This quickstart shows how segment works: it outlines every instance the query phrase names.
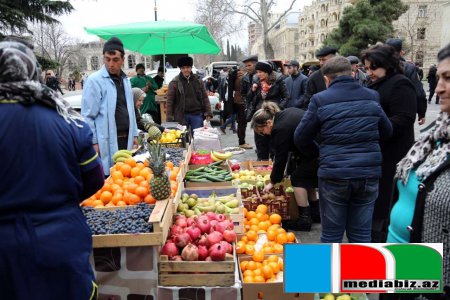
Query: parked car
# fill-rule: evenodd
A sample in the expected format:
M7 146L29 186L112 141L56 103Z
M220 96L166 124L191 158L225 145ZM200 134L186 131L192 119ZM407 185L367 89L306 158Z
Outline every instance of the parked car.
M82 91L80 90L77 91L65 93L66 94L62 97L67 101L68 101L72 108L79 112L81 111L81 107Z
M239 63L235 61L219 61L217 62L213 62L206 66L205 73L205 77L210 76L214 76L212 77L218 78L218 73L219 75L220 71L227 67L227 68L231 68L235 67L239 65Z

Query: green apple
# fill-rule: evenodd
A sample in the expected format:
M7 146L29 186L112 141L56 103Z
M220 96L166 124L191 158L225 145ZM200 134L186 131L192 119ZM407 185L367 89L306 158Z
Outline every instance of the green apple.
M325 300L335 300L335 298L333 294L327 294L322 298Z

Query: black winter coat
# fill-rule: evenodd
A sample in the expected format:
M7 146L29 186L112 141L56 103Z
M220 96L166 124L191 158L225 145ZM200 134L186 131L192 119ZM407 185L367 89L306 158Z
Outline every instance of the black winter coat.
M308 83L306 89L306 91L302 97L300 103L302 103L303 104L302 109L307 109L308 106L311 99L313 95L322 91L326 90L326 86L322 71L318 70L311 74L309 78Z
M402 60L401 62L403 65L404 70L404 74L412 83L415 89L417 98L416 97L417 103L417 114L419 118L419 119L425 117L427 106L427 100L425 91L417 73L417 69L414 64Z
M247 94L247 104L250 106L247 106L247 121L250 121L253 115L262 105L264 101L270 101L276 103L283 110L289 99L289 96L286 85L282 76L278 75L276 72L272 72L269 76L269 81L273 82L264 100L261 94L261 86L259 81L257 90L254 93L250 87L250 89Z
M393 188L393 178L395 174L396 165L408 152L414 142L414 123L417 110L416 92L413 85L409 79L401 74L396 74L383 77L381 79L371 83L368 87L377 91L380 95L380 104L392 124L393 130L392 136L389 140L380 141L380 145L383 159L382 166L382 176L380 180L379 196L375 204L374 219L385 219L389 217L389 213L391 206L391 199Z

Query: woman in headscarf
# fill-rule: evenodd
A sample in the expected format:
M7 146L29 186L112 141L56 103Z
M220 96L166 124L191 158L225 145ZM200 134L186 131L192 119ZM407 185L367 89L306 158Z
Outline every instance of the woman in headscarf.
M140 108L142 105L146 96L146 93L141 90L143 89L137 88L132 88L133 99L135 106L135 112L137 125L138 129L142 130L143 131L147 131L149 130L151 126L155 126L160 130L158 131L162 132L166 129L164 127L154 122L151 122L143 118L140 112Z
M2 158L0 193L0 299L96 299L97 289L89 260L92 249L91 231L79 206L80 202L93 194L103 185L104 176L100 160L92 145L92 133L89 127L67 102L39 81L40 70L33 52L26 44L16 41L1 41L0 46L0 119L2 123L0 131L0 154Z

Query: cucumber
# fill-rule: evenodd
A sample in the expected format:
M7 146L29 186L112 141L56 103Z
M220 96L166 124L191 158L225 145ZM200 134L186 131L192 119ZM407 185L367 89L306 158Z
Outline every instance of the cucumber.
M194 182L210 182L210 181L204 178L190 178L188 179L187 180L187 181Z
M208 165L209 167L214 166L220 166L218 165L222 164L223 161L221 161L223 160L212 163Z
M223 182L224 180L222 178L218 177L208 174L207 173L205 177L209 180L215 182Z

